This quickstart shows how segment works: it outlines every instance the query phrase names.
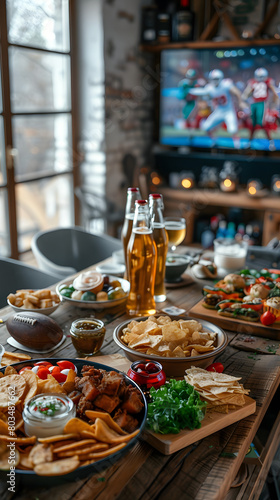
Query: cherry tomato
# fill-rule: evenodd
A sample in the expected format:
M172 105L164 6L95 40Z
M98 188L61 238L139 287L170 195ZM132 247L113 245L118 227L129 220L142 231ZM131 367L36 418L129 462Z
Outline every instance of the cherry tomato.
M54 376L54 374L62 373L61 372L61 370L59 366L53 366L55 367L51 370L50 371L52 376Z
M26 366L22 368L19 372L19 374L21 374L26 370L32 370L32 367L30 366Z
M44 367L45 365L45 367L54 366L49 362L45 361L42 361L35 363L34 366L40 366Z
M222 373L224 370L224 366L219 362L215 362L207 367L206 370L209 371L213 372Z
M47 378L50 373L49 369L46 367L42 367L41 369L40 367L37 373L37 375L40 379L44 380L47 379Z
M51 375L55 378L55 379L57 382L62 383L66 381L67 377L67 375L60 373L53 373L53 371Z
M261 323L266 326L272 325L276 320L276 316L272 313L269 311L267 311L263 313L260 318Z
M71 362L70 361L62 360L57 362L57 366L59 366L61 370L67 369L71 369L75 371L76 371L76 369L75 365Z

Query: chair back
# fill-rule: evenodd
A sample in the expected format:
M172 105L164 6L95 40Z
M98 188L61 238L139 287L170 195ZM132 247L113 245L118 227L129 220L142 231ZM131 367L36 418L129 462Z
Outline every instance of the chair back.
M269 268L280 269L280 248L272 249L267 247L257 246L249 246L248 249L246 259L246 266L252 269L253 268L259 269L265 268Z
M111 256L113 252L121 249L122 245L121 241L106 235L95 234L87 232L81 228L76 227L61 228L37 233L33 238L31 247L38 264L39 268L46 272L54 273L60 278L66 277L74 273L90 266Z
M1 279L0 296L0 307L3 307L7 305L7 297L9 293L13 293L20 289L39 289L48 287L54 284L58 281L58 277L52 274L43 272L38 269L13 259L1 257L0 260L0 275Z

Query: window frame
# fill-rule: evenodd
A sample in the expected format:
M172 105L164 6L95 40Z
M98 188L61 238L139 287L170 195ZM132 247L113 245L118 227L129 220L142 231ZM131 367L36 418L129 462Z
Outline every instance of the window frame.
M72 197L74 220L75 225L80 215L78 199L74 196L75 187L79 184L79 172L80 158L78 152L78 104L77 100L78 76L75 69L77 59L75 47L76 47L77 38L75 22L76 0L69 0L69 51L64 51L54 50L28 45L14 43L10 43L8 39L7 9L6 0L0 1L0 27L1 39L0 43L1 85L2 91L3 111L0 115L3 117L4 129L4 152L6 175L6 182L1 183L0 188L6 190L8 202L8 212L10 257L18 259L20 255L18 244L18 232L16 198L16 185L39 180L70 175L72 176L73 197ZM64 55L70 57L70 80L69 84L71 97L69 110L53 111L12 112L11 105L11 91L9 61L9 47L13 47L37 51L45 53ZM14 148L12 124L13 118L17 116L59 115L64 114L70 115L71 119L72 159L72 167L61 172L53 172L34 175L26 175L26 178L17 180L15 175L14 160L16 152Z

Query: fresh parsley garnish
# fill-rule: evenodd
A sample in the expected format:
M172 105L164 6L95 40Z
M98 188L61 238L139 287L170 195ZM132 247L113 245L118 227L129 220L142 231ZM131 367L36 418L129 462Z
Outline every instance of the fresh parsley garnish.
M147 426L155 432L163 434L171 433L178 434L181 429L188 428L192 430L201 427L201 422L205 415L206 407L207 403L200 400L199 392L195 391L194 387L182 380L172 379L157 390L152 387L150 390L150 394L152 401L148 405Z

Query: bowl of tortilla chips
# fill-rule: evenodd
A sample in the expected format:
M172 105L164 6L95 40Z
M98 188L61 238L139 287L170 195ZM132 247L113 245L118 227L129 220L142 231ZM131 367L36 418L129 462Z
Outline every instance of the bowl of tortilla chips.
M197 366L201 368L205 368L211 364L217 356L223 352L226 347L228 341L226 333L219 327L207 321L201 320L197 320L187 317L170 317L164 314L160 315L132 319L122 323L115 328L113 336L116 343L123 351L125 355L130 361L143 360L143 359L160 362L167 376L183 376L186 369L192 366Z

